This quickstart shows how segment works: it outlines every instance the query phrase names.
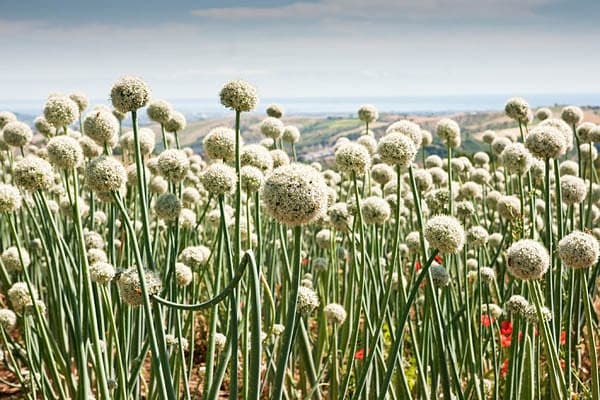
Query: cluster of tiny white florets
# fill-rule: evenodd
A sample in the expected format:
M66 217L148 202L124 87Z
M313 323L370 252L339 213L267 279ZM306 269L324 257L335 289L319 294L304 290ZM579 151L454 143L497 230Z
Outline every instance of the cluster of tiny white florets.
M107 262L96 262L90 265L90 279L100 285L108 285L116 275L116 271L113 265Z
M202 143L204 150L210 159L224 160L225 162L233 160L235 153L235 131L226 127L215 127L204 138Z
M171 119L173 111L171 105L167 101L163 100L152 100L148 105L146 109L147 115L151 120L163 125L167 123Z
M27 307L33 304L34 300L37 300L37 293L34 287L30 293L27 283L23 282L15 282L7 292L8 298L12 305L14 310L19 313L25 311L26 307ZM31 292L35 298L32 299Z
M282 118L284 114L284 110L282 106L278 104L269 104L266 109L266 113L269 117L278 118Z
M112 157L106 156L100 156L89 162L86 169L86 181L88 186L95 192L104 193L116 192L120 190L127 181L127 173L121 162Z
M535 115L538 120L543 121L549 118L552 118L552 112L549 108L543 107L541 108L540 108L536 111Z
M506 313L511 314L523 315L525 311L529 306L529 302L523 296L519 295L513 295L505 302L504 307Z
M151 91L148 85L140 78L132 76L124 76L118 80L111 89L111 100L115 109L123 113L132 112L147 105L150 99Z
M52 124L56 129L62 129L73 123L78 118L80 111L77 103L67 96L63 95L52 95L47 100L43 110L44 116L48 123Z
M528 171L531 165L532 161L531 153L527 149L522 143L511 143L506 146L500 155L507 172L522 175Z
M285 141L293 144L298 142L300 139L300 132L297 127L290 125L286 126L285 127L282 135L282 139Z
M23 147L27 145L31 140L33 136L31 129L28 125L23 122L18 121L14 121L6 124L2 132L3 138L6 144L15 147Z
M417 151L417 147L412 139L402 133L396 132L391 132L380 139L378 145L378 153L382 161L391 165L396 165L403 168L407 167L414 161Z
M520 279L526 280L535 279L539 279L545 274L549 267L550 263L549 255L547 249L539 242L529 239L522 239L512 244L506 252L507 269L512 275Z
M141 288L141 281L136 267L132 267L121 273L117 281L119 289L120 295L123 301L131 306L138 306L143 304L144 300ZM151 271L144 271L144 282L148 296L158 294L162 288L162 283L159 276L155 273Z
M8 123L12 122L17 121L17 119L16 115L8 111L0 111L0 130L2 130Z
M453 148L459 147L461 143L461 134L459 125L454 121L447 118L443 118L437 123L436 128L436 133L440 138L446 146Z
M47 146L48 158L51 163L60 169L71 170L81 165L83 158L83 151L79 143L79 141L68 136L57 136L50 139Z
M7 331L11 329L15 326L17 321L17 317L15 313L11 310L6 308L2 308L4 309L0 309L0 325L3 329Z
M106 144L115 142L115 138L119 131L119 123L116 117L108 110L100 109L96 109L87 114L83 122L83 129L84 133L96 142L98 145L103 146Z
M587 193L588 186L584 180L576 176L567 175L560 178L560 185L562 193L562 199L566 204L571 205L580 203L585 200Z
M397 132L402 134L406 136L413 141L414 144L417 148L420 147L423 141L423 131L417 124L407 120L401 120L391 124L386 130L386 134Z
M600 252L600 247L597 239L593 236L587 233L579 231L574 231L561 239L558 244L558 255L566 266L574 269L587 268L594 266L597 263Z
M305 315L313 312L319 305L319 299L317 294L312 288L304 286L300 286L298 289L298 293L297 308L298 313Z
M331 303L326 305L323 310L328 321L329 321L336 325L341 325L345 321L347 314L343 306L339 304L335 303Z
M275 169L266 179L261 190L261 196L269 214L282 223L294 226L306 224L324 214L327 204L327 188L321 174L312 167L297 163L293 163Z
M190 246L183 249L179 256L178 260L192 268L198 268L206 262L210 256L210 251L207 247L203 246Z
M220 92L220 100L222 105L239 112L247 112L253 110L256 106L258 102L258 96L255 88L247 82L240 80L235 80L227 83L223 86Z
M465 238L465 235L463 227L457 219L451 216L443 215L439 215L431 218L426 224L424 228L424 236L432 247L438 250L442 253L455 253L461 250L463 246Z
M190 165L189 159L184 151L175 149L168 149L159 154L157 165L159 172L167 181L175 183L182 181L185 177L189 169Z
M360 175L364 174L370 166L371 157L366 148L356 143L349 142L340 146L335 153L335 161L337 166L340 171L346 173Z
M13 212L17 210L21 207L22 201L22 197L18 189L10 184L6 184L0 183L0 213L9 213Z
M210 193L216 195L229 194L234 192L236 188L237 178L236 171L231 167L229 165L217 162L210 165L204 170L200 178L205 189Z
M0 258L5 267L8 271L21 271L29 266L30 262L30 258L28 252L24 249L19 249L13 246L8 248L3 251Z
M28 155L14 164L13 177L15 185L27 191L33 192L39 190L44 190L49 188L53 181L53 173L51 165L45 160L33 155Z
M450 281L450 276L447 270L442 266L436 263L435 263L430 266L429 271L434 286L439 288L444 287L449 285Z
M540 159L557 158L564 154L567 149L567 146L564 135L557 129L551 126L543 126L539 125L530 130L526 138L525 145L532 155Z
M358 112L358 116L361 121L369 123L373 122L377 120L379 116L378 110L372 105L364 105L359 108Z
M562 109L561 114L561 118L567 123L572 126L576 126L582 121L584 116L583 112L580 107L572 106L567 106Z
M385 223L390 217L391 213L391 209L389 203L382 198L377 196L370 196L360 202L361 213L362 213L364 223L369 224L375 224L380 225Z
M242 147L240 158L241 166L250 165L260 169L264 173L270 171L273 167L273 159L268 149L258 144L250 144Z
M283 134L285 128L281 120L277 118L273 117L267 117L261 122L260 126L260 130L263 135L274 140L280 139Z
M341 232L347 232L351 228L353 220L353 216L348 212L348 208L346 203L341 202L331 205L327 211L327 215L332 226L337 230Z
M505 105L505 111L508 117L517 121L522 122L528 122L530 114L530 110L529 105L526 100L520 97L514 97L509 99Z

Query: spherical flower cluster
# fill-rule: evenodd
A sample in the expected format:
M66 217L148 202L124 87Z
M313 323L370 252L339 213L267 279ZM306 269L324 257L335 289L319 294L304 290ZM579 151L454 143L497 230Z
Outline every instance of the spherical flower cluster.
M283 124L280 119L273 117L267 117L261 122L260 126L260 130L263 135L274 140L278 140L282 135L285 129Z
M166 221L173 221L178 218L182 207L181 203L176 195L172 193L164 193L159 196L156 200L154 206L154 210L159 217Z
M487 230L481 226L474 226L467 230L466 237L466 241L470 246L477 247L483 246L487 243L489 235Z
M347 203L342 202L331 205L327 211L327 215L332 226L337 230L341 232L347 232L352 225L353 217L348 211Z
M225 162L233 160L235 153L235 131L226 127L215 127L203 138L203 148L210 159L219 159L225 161Z
M335 303L331 303L326 305L323 310L325 314L327 320L331 322L336 325L340 325L346 320L347 314L343 306L339 304Z
M178 286L183 287L187 286L192 282L193 278L193 273L190 267L189 267L183 263L175 263L175 278Z
M177 111L173 111L169 120L164 124L164 128L166 132L174 133L183 131L187 127L187 122L185 117L182 113Z
M378 145L376 140L373 136L367 135L362 135L357 139L356 143L365 147L371 156L377 152L377 147Z
M404 168L409 166L414 160L417 152L417 148L412 140L407 136L401 133L393 132L381 138L378 145L378 153L380 156L382 161L391 165L397 165Z
M267 116L275 118L282 118L284 114L284 110L282 106L278 104L269 104L266 109L266 112Z
M495 137L491 144L491 146L492 150L495 155L500 156L506 147L507 147L512 143L510 139L506 137L496 136L498 137Z
M513 97L508 100L505 105L505 111L507 116L512 119L521 122L527 122L529 118L530 109L528 104L526 100L520 97Z
M46 120L44 116L38 116L34 121L34 126L37 131L44 136L47 137L53 136L55 133L55 128Z
M552 312L548 308L544 306L540 308L540 312L538 315L537 309L535 305L529 305L523 312L522 314L526 320L530 323L535 324L542 322L547 322L552 320Z
M574 161L570 160L565 160L560 164L559 171L561 176L568 175L578 176L579 172L579 170L578 163Z
M312 167L297 163L294 163L275 169L266 179L261 190L261 194L268 213L280 222L293 226L307 224L324 214L327 204L327 187L321 174Z
M561 239L558 244L558 253L560 258L567 267L577 269L591 267L597 263L600 252L600 247L597 239L590 234L579 231L574 231Z
M253 110L258 102L258 96L255 88L245 81L239 80L235 80L227 83L223 86L220 92L220 100L222 105L239 112L247 112Z
M497 201L496 208L500 216L505 219L510 220L514 220L518 219L521 215L521 207L520 200L516 196L508 195L502 195Z
M17 210L21 207L22 201L22 196L17 188L9 184L4 184L0 183L0 213L9 213L13 212Z
M516 174L523 175L528 171L531 165L532 161L531 155L525 146L521 143L509 143L504 149L500 155L507 172L511 174Z
M433 142L433 138L431 132L430 132L427 130L421 129L421 136L422 140L421 144L423 147L431 145Z
M12 122L17 121L17 119L16 115L8 111L0 111L0 130L2 130L8 123Z
M242 188L245 192L249 193L253 193L259 190L264 180L264 176L261 170L252 166L248 165L242 167L240 171L241 182Z
M200 179L205 189L210 193L216 195L229 194L234 192L236 188L237 178L236 170L226 164L220 163L216 163L212 164L206 168L200 177Z
M167 101L163 100L152 100L148 105L146 111L148 116L151 120L163 125L169 121L172 116L173 111L171 105Z
M571 205L580 203L584 201L587 194L587 188L588 186L584 180L576 176L568 175L561 177L560 184L562 194L562 199L567 205Z
M380 197L376 196L372 196L361 201L360 205L363 218L363 222L370 225L375 224L379 225L383 224L390 218L391 212L390 206L388 202L384 199Z
M426 168L439 168L443 166L443 160L437 155L431 155L426 157L424 164Z
M438 250L442 253L455 253L461 250L464 244L465 234L462 226L456 218L444 215L438 215L430 219L426 224L424 228L424 235L425 237L432 247Z
M369 123L373 122L377 120L379 116L378 111L373 105L364 105L359 108L358 112L358 116L360 120L364 122Z
M553 158L558 158L566 152L567 146L564 135L556 128L549 126L541 126L539 125L530 130L528 135L525 141L525 145L532 155L540 159Z
M153 151L156 143L155 134L153 130L149 128L138 128L138 137L140 153L142 156L146 156L150 155ZM121 136L120 140L122 148L132 154L134 154L136 150L135 141L135 136L133 131L129 131Z
M53 179L53 173L51 165L46 161L36 156L29 155L14 164L13 176L14 182L16 186L31 192L48 189L52 183Z
M30 262L30 258L28 252L24 249L20 249L21 258L19 255L19 249L13 246L5 249L1 256L1 260L5 267L9 271L21 271L25 268L29 266ZM22 257L22 262L20 261Z
M349 173L353 173L357 175L363 175L370 166L370 157L369 153L365 147L359 144L350 142L341 145L335 153L335 161L338 168L341 172Z
M298 287L297 312L304 315L312 313L319 305L319 299L315 291L311 288L303 286Z
M446 146L453 148L459 147L461 143L460 128L458 124L454 121L447 118L443 118L437 123L436 128L436 133L440 138Z
M69 98L74 101L77 105L80 112L84 111L88 106L89 105L89 101L87 97L84 93L78 92L76 92L69 95Z
M79 115L79 106L70 98L63 95L55 95L50 97L49 97L44 107L43 112L45 119L56 128L62 128L66 127L75 121Z
M123 113L133 112L140 108L144 107L150 101L151 91L148 85L140 78L132 76L124 76L118 80L111 88L111 101L115 109Z
M448 286L450 282L450 276L447 270L442 266L436 263L435 263L430 266L429 271L434 286L439 288Z
M481 267L480 269L480 273L482 281L489 283L492 283L496 278L496 274L493 268L487 267Z
M280 149L274 149L269 152L273 161L273 168L276 168L280 166L289 164L290 162L289 156L288 156L286 152Z
M109 263L105 262L95 262L90 267L90 279L100 285L108 285L116 275L116 271L113 265Z
M86 184L94 191L100 193L116 192L120 190L127 181L127 174L125 169L119 161L112 157L105 156L101 156L89 162L86 169Z
M482 137L482 141L487 144L491 144L496 137L496 133L494 131L490 130L486 130L485 132L484 130Z
M23 147L28 144L31 140L33 136L31 129L28 125L22 122L18 121L14 121L6 124L2 132L5 143L11 146L18 147Z
M521 295L512 295L505 303L504 308L507 314L513 314L522 315L529 306L529 302Z
M131 306L138 306L143 304L144 300L141 289L141 281L136 267L131 267L120 274L117 282L119 289L120 295L123 301ZM145 270L144 273L144 282L148 296L157 294L162 290L162 283L159 276L152 271Z
M552 118L552 112L549 108L543 107L541 108L540 108L536 111L535 115L538 120L543 121L547 119Z
M423 136L421 128L417 124L407 120L401 120L393 123L386 129L386 134L397 132L402 134L406 136L413 141L414 144L417 148L421 146L423 140Z
M551 127L557 129L565 139L566 149L568 151L572 149L573 145L573 133L572 129L564 120L556 118L551 118L541 122L537 127Z
M116 117L108 110L98 109L99 110L94 110L87 114L83 122L83 132L101 146L108 143L112 143L115 141L115 137L119 131L119 123Z
M206 262L210 256L210 251L207 247L203 246L189 246L182 250L180 254L178 260L192 268L198 268Z
M17 319L16 315L12 310L5 308L1 309L0 310L0 326L5 330L10 330L16 325Z
M157 165L160 174L168 181L173 183L177 183L184 179L189 169L190 165L187 155L184 151L175 149L167 149L160 154L158 158Z
M512 275L523 280L539 279L545 274L549 267L550 263L549 255L547 250L543 245L536 241L528 239L522 239L512 244L506 253L507 269Z
M25 308L33 304L34 300L37 300L37 293L33 287L32 290L34 299L32 299L27 283L23 282L16 282L10 288L7 293L9 299L12 305L14 310L19 313L25 310Z
M89 159L97 157L102 154L102 148L93 140L87 136L83 136L78 139L79 144L81 147L84 157Z
M63 136L57 136L50 139L47 146L48 158L51 163L60 169L71 170L79 166L83 160L83 152L78 140L71 138L72 137L61 135Z
M496 304L492 303L488 303L486 304L482 304L481 309L482 315L488 315L492 317L497 319L498 318L502 315L504 311L501 307Z
M250 165L260 169L264 173L271 170L273 167L273 159L268 149L258 144L252 144L243 146L241 151L240 158L241 166Z
M561 117L568 125L575 126L580 123L583 119L584 115L582 109L578 107L574 106L567 106L562 109L561 113Z
M394 169L388 165L383 163L379 163L374 165L371 169L371 178L380 185L384 185L393 180L396 176Z
M288 142L293 144L299 142L300 138L300 132L297 127L289 125L284 127L284 130L282 135L282 139L286 142Z
M588 122L584 122L579 125L578 125L576 130L577 134L579 137L580 143L589 143L590 141L590 136L591 132L595 129L596 125L594 123Z

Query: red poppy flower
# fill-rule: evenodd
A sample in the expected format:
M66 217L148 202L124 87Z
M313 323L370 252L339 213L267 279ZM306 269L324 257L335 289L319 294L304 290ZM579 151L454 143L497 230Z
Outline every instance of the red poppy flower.
M434 262L435 261L439 264L443 264L443 259L440 255L436 255L434 258Z
M509 361L507 357L503 362L500 371L502 376L504 376L507 374L509 366Z
M501 335L505 336L509 336L511 335L513 330L511 321L507 320L503 321L502 321L500 325L500 331Z
M560 338L560 345L565 345L566 343L566 331L562 330L564 331L561 331Z
M355 355L355 359L359 360L363 360L364 358L364 349L360 349L356 351Z
M421 269L421 263L417 260L415 263L415 270L418 271Z
M492 317L486 314L482 315L481 316L481 322L482 326L487 327L489 327L493 321Z
M500 343L501 347L505 348L510 347L511 343L511 336L509 335L500 335Z

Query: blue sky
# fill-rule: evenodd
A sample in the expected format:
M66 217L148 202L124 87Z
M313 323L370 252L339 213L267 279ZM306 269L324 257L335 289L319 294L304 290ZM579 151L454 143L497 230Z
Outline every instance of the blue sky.
M393 0L203 1L149 0L86 2L69 0L53 2L37 0L22 1L0 0L0 47L2 51L0 66L0 99L31 99L45 97L49 92L81 90L96 98L106 98L112 81L124 74L137 74L151 83L156 96L167 98L211 98L225 81L238 77L253 82L265 97L346 96L385 96L490 93L555 93L600 91L600 54L597 50L600 37L600 0Z

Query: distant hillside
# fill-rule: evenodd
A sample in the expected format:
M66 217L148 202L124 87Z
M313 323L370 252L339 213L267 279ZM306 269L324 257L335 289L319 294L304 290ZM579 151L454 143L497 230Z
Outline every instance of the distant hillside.
M446 115L412 115L382 114L377 122L370 126L377 138L384 134L386 128L392 123L401 119L408 119L417 123L424 129L434 132L435 126L438 120L444 117L448 117L457 121L461 127L463 139L463 143L459 152L471 153L483 148L480 139L483 132L490 129L501 135L508 136L518 135L518 129L513 121L506 117L503 111L495 112L464 112ZM301 133L301 141L296 146L299 157L306 161L318 160L326 162L332 158L332 146L339 137L346 137L356 139L361 133L365 125L357 118L346 117L306 116L291 117L283 117L284 124L297 126ZM203 137L214 127L223 126L234 127L234 116L230 118L208 119L190 122L185 130L179 134L182 145L193 147L196 151L201 151ZM241 128L243 137L246 143L254 143L262 139L259 128L262 117L254 115L243 115ZM600 123L600 108L585 108L585 120L596 123ZM426 149L429 154L444 154L445 150L436 139L434 134L434 144ZM559 115L561 107L552 108L555 115ZM159 126L151 126L158 134Z

